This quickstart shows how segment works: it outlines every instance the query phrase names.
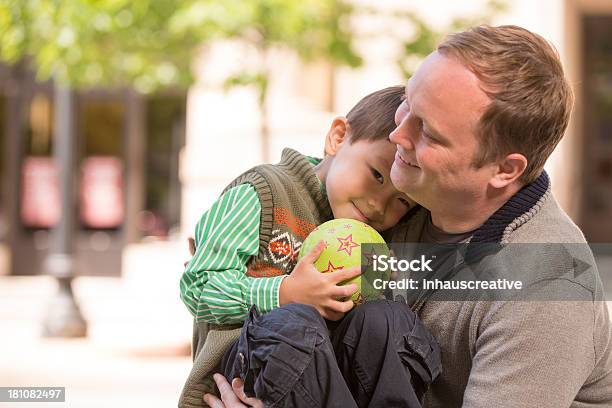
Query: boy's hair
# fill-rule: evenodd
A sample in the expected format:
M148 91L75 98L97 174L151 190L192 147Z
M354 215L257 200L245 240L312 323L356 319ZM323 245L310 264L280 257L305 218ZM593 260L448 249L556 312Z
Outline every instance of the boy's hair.
M395 119L395 113L402 101L405 90L404 86L393 86L371 93L359 101L349 112L346 117L350 128L350 135L349 142L353 143L361 140L374 141L388 138L390 133L396 128Z
M572 91L564 75L559 57L553 46L540 36L517 26L492 27L484 25L450 36L438 46L438 53L456 58L477 76L491 102L482 115L477 131L480 147L474 164L479 167L513 152L521 153L528 159L528 165L520 179L525 183L533 182L540 174L547 159L561 139L568 124L573 102Z

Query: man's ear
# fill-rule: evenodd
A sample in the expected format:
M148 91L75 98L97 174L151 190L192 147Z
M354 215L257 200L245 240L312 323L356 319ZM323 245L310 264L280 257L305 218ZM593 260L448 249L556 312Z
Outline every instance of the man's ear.
M325 144L325 156L329 155L334 156L342 145L342 144L348 140L348 126L349 128L347 117L339 116L334 119L328 132L326 137Z
M528 162L525 156L519 153L513 153L508 155L499 162L498 163L496 171L491 180L491 185L496 188L504 188L519 179L526 169Z

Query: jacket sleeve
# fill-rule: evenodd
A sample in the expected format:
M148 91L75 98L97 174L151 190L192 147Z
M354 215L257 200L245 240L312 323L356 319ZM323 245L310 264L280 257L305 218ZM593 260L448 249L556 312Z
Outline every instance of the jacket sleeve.
M261 208L257 193L251 184L243 184L226 191L201 218L196 227L195 234L196 253L187 265L180 281L180 295L184 303L196 320L219 324L241 323L245 318L251 305L256 305L260 312L265 313L279 306L279 289L284 276L265 278L253 278L246 275L247 266L252 256L257 255L259 247L259 224Z
M593 301L591 293L577 284L559 280L545 282L534 288L532 294L536 300L524 301L493 302L489 313L480 324L472 356L472 367L463 400L463 407L478 408L492 407L505 408L537 407L544 408L569 407L580 389L593 369L596 359L594 343L594 312L597 302ZM578 291L585 300L557 301L537 300L545 298L543 293L551 290L551 285L559 285L558 290Z

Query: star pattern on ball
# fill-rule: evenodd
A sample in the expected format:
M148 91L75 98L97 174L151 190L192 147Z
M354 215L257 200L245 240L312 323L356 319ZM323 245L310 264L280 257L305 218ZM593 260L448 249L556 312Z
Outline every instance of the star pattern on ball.
M351 234L344 238L337 238L340 243L340 245L337 251L337 252L344 251L350 256L352 255L352 249L360 246L359 245L359 244L353 241L352 234Z
M327 269L326 269L321 272L326 273L333 272L344 268L344 266L335 266L330 262L332 261L328 261Z

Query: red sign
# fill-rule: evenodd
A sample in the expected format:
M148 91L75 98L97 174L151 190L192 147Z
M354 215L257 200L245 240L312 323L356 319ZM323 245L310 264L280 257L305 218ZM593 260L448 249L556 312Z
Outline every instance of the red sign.
M58 176L57 169L52 158L48 157L25 157L22 167L22 179L21 218L24 225L28 227L41 228L48 228L54 226L59 220L61 212Z
M123 178L122 163L117 157L95 156L85 159L81 165L80 206L80 216L82 223L91 228L114 228L120 226L124 220Z

